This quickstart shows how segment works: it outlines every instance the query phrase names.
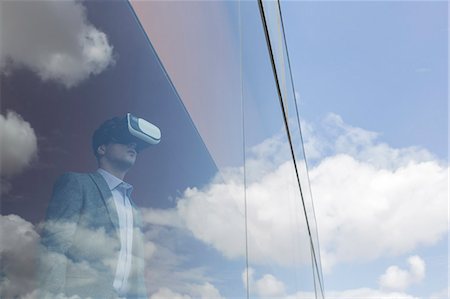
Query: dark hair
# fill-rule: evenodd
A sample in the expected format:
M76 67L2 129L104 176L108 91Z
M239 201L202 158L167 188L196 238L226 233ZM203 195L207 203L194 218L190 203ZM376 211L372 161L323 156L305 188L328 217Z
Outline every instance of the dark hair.
M126 119L122 117L115 117L105 121L97 128L93 134L92 139L92 148L95 156L98 158L97 150L99 146L110 143L111 141L115 140L115 136L121 135L126 129Z

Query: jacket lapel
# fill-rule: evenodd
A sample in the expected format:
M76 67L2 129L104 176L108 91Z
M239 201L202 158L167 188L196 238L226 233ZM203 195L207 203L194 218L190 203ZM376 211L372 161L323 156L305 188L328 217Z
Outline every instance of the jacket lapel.
M96 185L101 195L103 201L108 211L109 216L112 223L117 233L118 233L119 229L119 224L117 211L113 201L112 194L106 182L100 173L91 173L89 175Z
M129 200L132 208L133 220L133 227L136 227L141 228L142 224L138 207L135 204L131 196L129 196Z

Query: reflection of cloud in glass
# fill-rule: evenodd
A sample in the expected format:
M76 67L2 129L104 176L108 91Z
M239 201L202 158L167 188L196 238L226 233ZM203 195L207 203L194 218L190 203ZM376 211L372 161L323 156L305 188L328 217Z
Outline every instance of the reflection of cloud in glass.
M306 229L300 208L300 203L297 197L293 196L297 192L293 166L287 155L282 155L287 150L286 145L279 136L275 136L252 148L249 152L249 157L246 164L253 171L248 171L249 175L246 190L248 212L248 239L250 251L249 259L253 262L268 264L273 262L286 266L298 263L310 263L309 245ZM230 168L223 171L204 188L189 188L185 190L182 197L178 200L176 208L171 210L162 210L148 209L143 211L145 221L151 223L186 228L193 233L195 237L207 244L214 247L226 257L232 259L245 257L244 204L242 195L245 189L242 180L242 168ZM301 250L294 250L293 244L300 240L301 244L297 243Z
M248 271L244 269L243 275L242 273L243 282L247 289L249 286L251 292L256 294L262 298L273 297L284 296L286 295L285 286L283 282L279 280L274 276L270 274L265 274L259 279L255 279L255 270L249 267ZM247 286L247 278L248 280L248 286Z
M66 298L62 295L66 290L74 299L77 295L85 299L87 295L96 298L102 298L92 291L99 289L91 286L101 283L107 283L109 278L115 271L117 260L117 241L101 228L93 229L77 227L77 233L80 237L77 243L72 243L70 254L56 250L59 246L49 244L45 247L40 246L41 240L34 226L17 215L0 216L0 234L2 238L0 244L0 252L2 259L0 271L2 278L0 285L0 294L2 298L50 298ZM45 224L47 234L58 233L63 233L73 229L75 224L67 222L50 222ZM133 263L136 269L144 266L144 259L133 255ZM57 269L64 269L64 273L58 273ZM70 272L73 276L65 276ZM76 251L76 257L72 254Z
M249 292L256 298L273 298L298 299L315 299L316 297L315 292L302 291L298 291L294 293L289 293L284 283L277 277L271 274L267 273L261 276L255 274L255 270L249 267L248 272ZM419 299L418 298L403 292L398 292L374 289L370 288L360 288L358 289L352 289L337 291L328 290L326 293L327 298L343 299L354 298L365 298L369 299L390 298ZM242 273L244 287L247 283L247 270Z
M217 270L222 270L203 263L205 256L200 257L200 264L197 264L197 255L200 252L190 252L190 246L188 246L192 241L190 234L186 234L186 230L177 230L157 225L146 226L144 241L145 239L145 247L149 246L152 250L151 256L146 259L146 277L147 289L149 294L158 294L161 290L166 289L178 294L192 295L192 286L208 285L219 281Z
M33 129L27 121L23 120L21 116L12 111L8 111L6 116L0 114L0 156L1 176L6 177L10 177L20 173L28 166L37 153L37 139Z
M2 49L0 59L0 69L6 74L15 68L26 67L32 70L44 81L50 80L60 83L67 87L73 87L90 76L99 74L114 62L112 54L114 49L108 42L106 35L88 23L84 6L80 2L72 1L3 1L1 5L2 13L1 27L2 41Z
M310 174L320 237L323 263L326 270L331 270L333 264L357 260L370 260L383 256L392 256L407 252L422 244L431 245L439 241L447 230L446 204L448 169L424 149L415 147L398 149L376 141L374 133L346 125L340 118L333 117L335 122L327 120L328 130L335 130L336 134L326 145L320 144L320 137L316 143L320 149L327 148L328 152L321 152L321 158L310 170ZM287 216L302 212L294 205L288 206L290 193L286 186L295 186L292 165L287 156L282 154L286 146L279 137L275 136L250 149L247 164L249 176L247 183L248 226L250 257L251 262L262 264L274 262L280 265L292 265L292 235L297 236L301 240L307 240L305 224L300 222L295 223ZM151 223L189 229L197 239L212 246L228 258L245 257L244 246L236 240L242 229L243 213L243 203L240 194L243 188L239 179L242 168L231 168L202 189L187 188L173 210L144 210L144 219ZM301 244L301 252L297 262L309 262L308 244Z
M115 240L102 229L77 228L81 236L82 243L73 244L76 248L72 250L79 253L76 258L46 248L38 247L41 241L36 226L16 215L9 215L0 217L0 234L2 238L0 244L0 253L2 257L0 272L3 279L0 284L0 294L2 298L10 298L33 299L41 298L62 299L69 298L62 293L61 284L70 285L70 299L86 298L87 291L93 283L100 283L91 277L105 277L111 274L111 270L115 268L117 249ZM188 298L222 298L217 288L208 282L209 278L204 275L204 269L181 269L181 263L182 257L176 255L171 250L151 241L152 232L147 230L148 235L144 237L145 259L147 275L146 283L149 293L159 298L168 292L164 290L170 287L171 294L182 294ZM84 279L80 279L70 282L64 273L59 273L60 276L55 277L55 273L51 273L56 264L65 264L71 273L84 273ZM72 223L51 222L46 224L47 234L53 231L62 232L73 229ZM139 263L144 263L144 259L134 256L133 259ZM161 242L160 238L155 240Z
M160 289L149 298L151 299L190 299L194 298L207 299L223 299L220 293L215 286L209 283L198 285L190 285L188 293L178 293L168 288L162 288Z
M35 289L35 285L33 275L35 271L36 253L39 240L39 236L35 230L34 226L20 217L15 215L10 215L6 216L0 215L0 254L1 258L0 269L0 297L5 298L20 298L31 292Z
M329 144L324 147L329 149L310 171L323 257L326 265L330 270L333 264L356 260L365 260L407 252L422 244L432 244L439 240L447 230L446 214L447 168L430 155L423 155L424 149L412 150L396 149L386 145L382 147L370 134L363 136L365 131L339 123L335 126L339 147ZM185 298L200 296L189 287L196 286L214 291L215 269L185 263L190 256L183 256L173 248L192 236L215 249L228 259L245 258L244 233L242 168L229 168L203 188L187 188L179 199L175 208L162 210L158 209L143 209L143 220L147 223L144 236L146 252L147 285L151 294L155 296L171 294ZM292 207L280 204L280 198L286 201L290 194L284 189L293 172L287 155L282 155L286 145L279 136L274 136L248 151L248 166L255 170L247 181L248 219L250 259L255 265L269 263L285 266L292 265L292 236L306 235L285 215L292 215ZM14 234L1 234L11 239L0 242L2 255L6 257L4 265L19 265L16 267L2 268L2 275L7 278L2 283L2 292L24 295L33 291L30 269L31 262L22 265L18 259L31 260L39 237L31 224L16 216L2 216L2 228ZM73 266L88 266L95 270L99 262L108 267L108 259L102 259L113 246L107 246L109 238L101 229L93 230L86 229L84 239L91 243L84 262ZM290 285L273 274L268 273L258 274L249 277L261 294L278 294L285 291L285 298L313 298L311 293L288 293ZM338 298L361 296L372 298L395 295L413 298L407 294L371 289L356 289L333 293ZM310 258L307 244L303 244L302 253L305 262ZM383 159L392 159L391 153L398 153L397 163L385 163ZM373 160L365 160L369 152L374 154ZM15 287L17 281L25 288Z
M370 299L391 298L414 299L420 299L417 297L401 292L390 292L369 288L360 288L356 289L353 289L341 291L326 291L326 297L329 298L338 299L359 298ZM300 292L292 295L286 296L285 299L312 299L316 298L314 294L310 293L304 293Z

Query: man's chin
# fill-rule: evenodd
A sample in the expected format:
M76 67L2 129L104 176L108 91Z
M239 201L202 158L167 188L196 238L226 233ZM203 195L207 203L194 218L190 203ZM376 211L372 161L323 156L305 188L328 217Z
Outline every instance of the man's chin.
M133 160L127 160L125 164L126 164L128 168L129 168L133 167L135 163L135 159L131 159Z
M120 168L124 170L128 170L132 167L133 167L135 163L135 159L134 158L132 159L126 159L119 161L119 164L118 162Z

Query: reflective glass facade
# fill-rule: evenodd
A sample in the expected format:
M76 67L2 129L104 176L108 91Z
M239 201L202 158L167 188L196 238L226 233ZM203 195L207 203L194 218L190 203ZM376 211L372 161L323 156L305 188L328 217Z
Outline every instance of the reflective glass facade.
M54 2L50 1L19 2L6 1L1 3L1 180L1 247L0 290L2 298L270 298L284 298L289 294L296 294L296 298L324 298L317 231L296 102L291 79L279 8L276 2L236 1L201 2L123 1ZM99 168L98 148L91 148L92 133L106 120L131 113L156 125L162 132L161 142L137 153L136 161L127 170L124 181L134 186L129 198L133 206L133 246L130 250L131 270L117 271L121 237L111 226L112 193L102 191L103 185L88 180ZM111 283L121 275L128 277L129 287L117 287ZM60 176L71 172L67 183Z

